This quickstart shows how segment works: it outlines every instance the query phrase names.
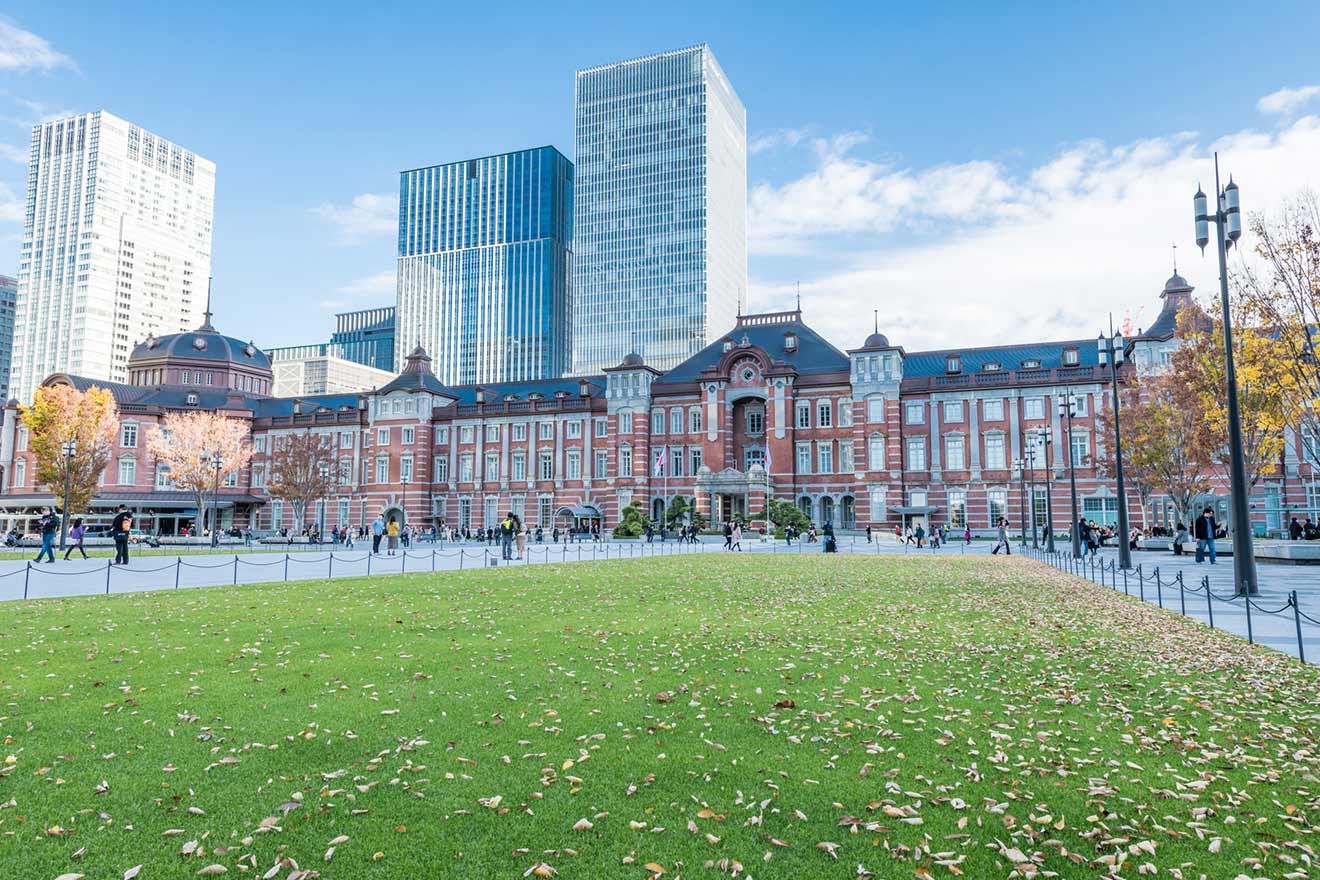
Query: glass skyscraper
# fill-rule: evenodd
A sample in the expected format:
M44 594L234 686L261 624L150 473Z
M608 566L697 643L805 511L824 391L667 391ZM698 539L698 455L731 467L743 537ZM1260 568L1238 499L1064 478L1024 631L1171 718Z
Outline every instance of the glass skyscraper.
M432 358L434 372L445 384L473 384L561 377L570 363L569 313L572 296L574 165L556 149L548 146L402 172L400 189L396 323L396 364L420 344Z
M703 45L579 71L576 77L576 141L575 270L573 312L573 373L582 374L617 365L635 347L649 365L667 370L703 347L711 336L733 327L746 295L746 112L708 46Z
M393 372L394 368L395 330L395 307L391 306L336 313L336 329L329 342L336 356L361 364Z

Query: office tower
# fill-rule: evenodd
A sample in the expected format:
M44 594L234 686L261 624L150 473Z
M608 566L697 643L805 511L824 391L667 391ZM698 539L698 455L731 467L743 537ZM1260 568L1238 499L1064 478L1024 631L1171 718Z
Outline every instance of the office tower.
M575 270L573 312L573 373L582 374L617 365L635 347L649 365L666 370L701 349L708 340L732 327L744 301L746 289L746 122L744 108L708 46L703 45L579 71L576 78Z
M340 313L336 314L336 329L330 340L334 356L387 371L394 372L395 324L395 306L387 306Z
M12 350L14 330L15 304L17 293L17 278L0 275L0 400L8 401L10 386Z
M36 386L50 373L67 372L94 379L125 381L128 358L134 344L146 338L193 329L200 324L210 275L215 166L207 159L101 110L40 124L32 129L25 221L19 264L12 377L15 396L28 403Z
M334 347L324 345L303 347L301 353L286 349L272 353L272 394L276 397L298 397L309 395L354 393L368 391L385 386L395 378L395 374L336 356L325 349Z
M552 378L562 375L570 361L569 312L571 300L573 164L549 146L402 172L400 190L395 363L420 344L431 357L435 374L442 382L453 385Z

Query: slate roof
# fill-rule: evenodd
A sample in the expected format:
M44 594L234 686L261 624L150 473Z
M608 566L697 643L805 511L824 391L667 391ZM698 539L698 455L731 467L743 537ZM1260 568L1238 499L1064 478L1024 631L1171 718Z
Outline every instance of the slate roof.
M76 390L85 391L92 387L101 387L110 390L117 403L124 404L152 405L170 408L207 409L233 408L235 404L229 403L232 397L240 398L237 408L254 408L266 398L262 398L211 386L198 387L173 385L147 386L136 386L68 374L62 374ZM189 394L197 394L197 404L188 404L187 398Z
M459 404L476 404L476 393L479 388L486 392L486 403L502 402L507 395L514 395L520 401L526 401L530 393L540 393L547 400L554 400L556 392L564 392L575 399L579 394L579 383L585 378L591 387L591 397L601 397L604 393L606 379L602 376L597 375L582 377L567 377L534 381L493 383L479 385L449 386L444 392L456 398Z
M417 346L407 357L404 369L396 378L378 390L380 394L387 394L394 391L430 392L440 394L450 394L449 390L440 382L431 369L431 359L421 346Z
M849 373L851 363L848 357L799 319L775 323L739 325L658 378L657 384L695 382L703 370L717 365L724 354L723 341L731 338L737 346L746 338L750 344L764 349L773 360L791 365L801 375L840 372ZM784 351L784 335L787 331L797 334L797 349L791 352ZM743 316L750 319L757 316Z
M981 372L985 363L999 363L1004 371L1021 369L1022 361L1038 360L1040 369L1067 367L1063 362L1063 351L1070 347L1077 348L1079 357L1076 366L1093 366L1099 363L1097 339L1080 340L997 346L980 348L952 349L908 353L904 361L903 376L909 378L946 375L946 360L949 355L958 355L961 360L961 373L966 374Z
M209 328L209 322L196 331L149 338L135 346L130 356L130 362L150 358L167 357L235 363L252 368L269 371L271 367L270 358L253 344L220 334Z
M257 398L250 401L256 418L285 417L293 415L294 404L299 402L303 414L315 413L320 407L336 411L345 406L357 410L359 393L336 393L283 398Z

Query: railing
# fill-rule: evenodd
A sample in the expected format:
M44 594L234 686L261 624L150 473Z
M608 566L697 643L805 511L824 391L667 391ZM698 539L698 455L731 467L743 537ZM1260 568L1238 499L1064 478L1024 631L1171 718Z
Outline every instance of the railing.
M1162 609L1166 608L1165 591L1169 591L1170 600L1175 586L1178 592L1178 613L1189 617L1187 610L1188 595L1205 597L1207 620L1210 629L1215 629L1215 601L1236 608L1240 599L1245 616L1248 643L1255 644L1252 614L1291 615L1295 629L1298 659L1306 664L1303 621L1320 626L1320 620L1301 611L1296 589L1290 591L1285 602L1276 608L1267 608L1244 593L1222 596L1211 591L1209 576L1203 576L1198 586L1186 586L1181 570L1172 578L1164 580L1157 565L1146 573L1141 563L1132 569L1122 569L1115 560L1098 559L1094 556L1073 557L1068 551L1027 550L1029 555L1058 569L1109 587L1117 591L1121 574L1123 594L1131 596L1135 587L1137 597L1148 602L1147 585L1153 589L1155 602Z
M904 393L941 388L961 387L969 385L997 385L1008 386L1050 384L1069 384L1090 381L1098 382L1105 378L1099 366L1077 366L1071 367L987 371L929 376L906 377L901 381Z

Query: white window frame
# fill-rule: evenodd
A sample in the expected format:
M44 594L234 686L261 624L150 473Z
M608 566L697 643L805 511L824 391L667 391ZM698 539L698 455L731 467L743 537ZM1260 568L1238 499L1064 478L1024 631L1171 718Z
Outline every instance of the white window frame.
M920 401L907 401L904 406L904 423L910 425L917 425L925 423L924 403Z

